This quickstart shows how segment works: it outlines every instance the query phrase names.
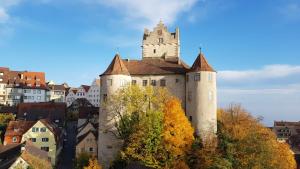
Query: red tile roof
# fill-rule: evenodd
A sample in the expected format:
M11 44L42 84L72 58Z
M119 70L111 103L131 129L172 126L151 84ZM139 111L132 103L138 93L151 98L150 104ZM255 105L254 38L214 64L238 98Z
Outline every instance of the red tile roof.
M120 55L118 54L117 53L109 66L106 70L102 75L113 75L120 74L129 75L129 73L126 67L121 59Z
M7 138L10 137L8 138L15 136L17 136L22 137L24 133L28 131L36 122L34 121L30 121L18 120L16 121L10 121L6 129L5 135L5 139L7 142L7 144L10 144L11 140Z
M210 66L202 53L200 53L193 64L190 70L190 72L206 71L208 71L215 72L215 70Z

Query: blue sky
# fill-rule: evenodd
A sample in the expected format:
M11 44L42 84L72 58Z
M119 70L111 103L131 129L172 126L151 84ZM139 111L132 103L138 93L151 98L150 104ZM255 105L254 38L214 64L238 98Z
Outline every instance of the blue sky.
M255 116L263 116L265 125L272 125L273 120L289 120L300 121L299 107L300 103L300 0L161 0L19 0L0 0L0 66L5 66L17 70L45 71L47 80L53 80L58 83L66 82L74 86L82 84L88 84L103 71L110 62L115 53L119 52L123 58L141 59L141 48L142 36L144 28L152 29L161 18L172 32L178 26L180 29L182 58L191 65L198 53L200 45L208 60L218 72L219 106L224 107L233 102L240 103Z

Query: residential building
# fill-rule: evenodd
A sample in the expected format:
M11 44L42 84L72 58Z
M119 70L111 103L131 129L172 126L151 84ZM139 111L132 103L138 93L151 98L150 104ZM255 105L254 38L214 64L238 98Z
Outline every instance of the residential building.
M20 103L18 107L17 119L31 121L36 121L40 119L48 119L52 122L56 124L60 127L63 127L65 123L66 115L66 105L65 103L45 102L43 103Z
M86 98L93 106L98 107L100 106L100 79L96 79L92 82L91 86L86 85L82 85L78 88L69 88L66 93L66 102L68 107L77 99Z
M27 132L23 134L22 141L30 141L34 146L39 148L44 151L48 152L48 156L51 160L51 164L54 166L58 163L58 158L62 150L63 146L63 136L62 132L56 124L50 121L45 119L41 119L36 122Z
M76 150L76 156L77 156L82 153L86 153L92 156L97 157L98 147L98 142L97 144L98 138L98 126L94 124L91 122L87 121L86 123L81 126L78 127L77 141Z
M19 156L21 152L21 150L22 144L10 144L8 145L4 145L6 146L0 145L0 168L2 169L6 169L10 167L16 160Z
M66 90L64 86L65 85L58 85L52 84L48 84L49 92L49 99L50 101L59 102L65 102Z
M11 121L9 122L5 132L3 145L14 144L21 143L22 138L23 134L29 130L36 122L34 121L29 121L17 120L15 121Z
M45 83L45 73L43 72L39 72L17 71L12 71L8 68L0 67L0 104L7 105L16 105L23 102L43 102L48 101L48 99L46 93L48 90Z
M90 88L91 87L86 85L82 85L78 88L70 88L66 97L66 100L67 106L70 106L74 100L75 101L76 99L83 98L87 98L87 94Z
M25 146L21 149L21 154L9 168L10 169L27 169L31 167L34 168L36 164L34 164L34 160L29 157L32 156L37 157L38 160L43 160L43 163L45 166L44 162L50 164L46 166L51 166L51 164L48 157L48 153L45 151L33 146L31 142L26 142Z
M67 90L66 95L66 101L65 101L67 105L68 108L73 102L74 101L77 99L77 94L76 96L78 89L76 88L69 88L69 90Z
M200 135L203 140L217 133L217 100L216 71L208 63L203 53L199 53L191 67L184 63L180 54L180 42L179 29L177 28L175 32L169 32L166 26L161 21L151 32L146 29L143 36L142 51L142 60L134 60L122 59L120 55L116 54L111 63L107 68L100 76L101 81L100 96L100 104L122 87L131 84L145 87L151 85L155 87L161 87L166 88L175 96L181 100L182 106L186 113L187 118L191 121L197 135ZM108 168L111 161L115 158L121 147L122 141L115 137L116 129L114 122L112 119L113 114L100 107L99 120L99 136L98 151L99 160L104 166L104 168Z
M297 169L300 169L300 121L296 122L284 121L274 121L274 126L272 127L272 131L276 134L277 138L277 141L281 142L285 142L289 144L295 156L295 157L297 164Z
M88 91L87 96L88 101L96 107L100 107L100 79L95 79L91 85Z

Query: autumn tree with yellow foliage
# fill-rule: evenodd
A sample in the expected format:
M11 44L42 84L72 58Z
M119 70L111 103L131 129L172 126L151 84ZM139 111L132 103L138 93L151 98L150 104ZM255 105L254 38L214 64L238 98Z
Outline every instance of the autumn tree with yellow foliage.
M184 159L186 154L190 149L194 139L193 135L194 131L184 112L178 99L170 95L168 91L164 88L145 87L145 88L134 85L125 87L112 96L105 105L107 110L113 111L119 120L119 123L117 124L118 134L123 140L125 140L123 149L118 160L122 160L126 163L135 162L137 161L143 165L154 168L176 168L175 165L180 166L187 166Z
M98 159L89 159L89 163L87 167L84 167L84 169L102 169L101 164L100 166L97 160Z
M215 140L211 140L210 144L198 143L198 147L194 149L193 153L190 158L190 162L191 168L196 169L225 168L228 169L243 169L247 168L256 169L296 169L296 164L292 152L287 144L277 142L275 134L269 129L265 127L261 124L259 119L254 118L239 105L232 105L226 110L221 109L218 113L218 131L217 136L219 137ZM217 147L212 147L214 141L217 141Z
M194 140L194 130L190 123L185 115L184 111L181 106L181 103L178 98L172 98L165 103L164 107L163 116L164 114L163 125L163 143L164 147L168 153L168 156L173 159L176 160L183 158L190 150Z

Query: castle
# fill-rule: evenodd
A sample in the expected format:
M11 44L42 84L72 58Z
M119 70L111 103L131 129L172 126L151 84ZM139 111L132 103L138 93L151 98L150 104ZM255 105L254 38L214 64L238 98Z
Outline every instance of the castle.
M131 60L121 59L119 54L115 55L111 63L103 74L100 75L101 79L101 96L100 101L102 102L124 85L129 84L134 84L142 86L149 86L147 85L166 87L170 92L181 100L183 109L185 110L187 118L190 120L197 134L203 138L211 133L216 133L217 129L217 100L216 77L216 71L210 66L202 53L199 54L191 67L184 63L180 57L180 37L178 27L174 33L169 32L161 21L152 31L145 29L143 37L142 52L142 60ZM114 134L107 130L113 129L115 122L111 121L111 114L100 107L99 126L99 151L98 155L99 159L106 169L114 157L122 146L122 140L116 139Z

